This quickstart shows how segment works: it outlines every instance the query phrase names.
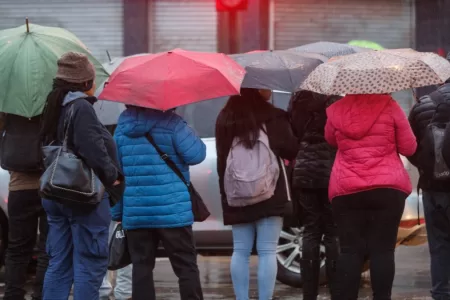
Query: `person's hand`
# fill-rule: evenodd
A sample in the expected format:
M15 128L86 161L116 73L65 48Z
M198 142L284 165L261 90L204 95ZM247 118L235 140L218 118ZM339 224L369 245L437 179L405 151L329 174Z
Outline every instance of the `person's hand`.
M116 186L120 184L122 182L118 180L116 180L113 184L113 186Z

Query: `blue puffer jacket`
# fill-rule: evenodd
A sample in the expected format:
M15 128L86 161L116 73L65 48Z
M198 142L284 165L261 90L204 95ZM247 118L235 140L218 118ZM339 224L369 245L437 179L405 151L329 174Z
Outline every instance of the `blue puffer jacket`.
M146 133L150 132L157 145L175 162L189 183L189 165L200 164L206 157L206 146L202 141L181 117L170 111L164 112L143 108L131 107L121 114L115 133L115 138L117 145L119 158L125 175L126 187L123 200L115 205L112 209L113 220L122 222L124 229L157 228L172 228L192 225L193 217L189 193L186 186L160 157L154 148L145 137Z

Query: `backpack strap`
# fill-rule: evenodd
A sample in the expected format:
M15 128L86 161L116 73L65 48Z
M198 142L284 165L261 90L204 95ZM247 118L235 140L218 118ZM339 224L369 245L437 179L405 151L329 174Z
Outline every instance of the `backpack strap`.
M436 116L440 105L445 103L447 101L443 100L443 96L441 92L438 90L436 90L428 95L432 101L436 106L436 109L429 123L430 124L435 121L435 116Z
M155 142L153 138L150 133L146 133L146 136L145 136L148 141L155 149L158 153L160 157L167 165L180 179L188 188L189 184L184 177L180 170L169 156L159 148L159 147Z

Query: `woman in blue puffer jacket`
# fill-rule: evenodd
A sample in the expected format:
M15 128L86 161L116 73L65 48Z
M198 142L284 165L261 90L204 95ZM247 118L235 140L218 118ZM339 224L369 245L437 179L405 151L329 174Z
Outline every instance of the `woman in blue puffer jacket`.
M133 279L132 296L133 300L146 299L156 299L153 278L153 269L155 265L156 249L161 241L167 252L175 273L179 279L179 284L181 299L203 299L196 258L196 252L192 233L193 216L190 195L186 186L161 158L157 151L149 142L145 135L149 133L161 150L167 154L176 164L188 182L190 181L189 166L201 163L206 157L206 146L202 141L180 116L171 111L164 112L152 109L129 106L120 116L115 135L119 157L125 176L126 187L123 200L112 208L113 220L122 222L123 227L127 232L128 244L133 266Z

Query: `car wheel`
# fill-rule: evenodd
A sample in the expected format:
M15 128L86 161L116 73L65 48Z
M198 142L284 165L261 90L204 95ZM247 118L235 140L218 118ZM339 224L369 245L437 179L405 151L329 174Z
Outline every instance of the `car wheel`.
M281 232L279 242L277 248L277 256L278 270L277 279L283 283L293 287L302 287L302 279L300 267L300 260L302 251L303 239L303 228L293 228L289 227L287 228L283 228ZM322 244L320 250L321 267L320 274L320 284L326 283L325 258L325 250Z

